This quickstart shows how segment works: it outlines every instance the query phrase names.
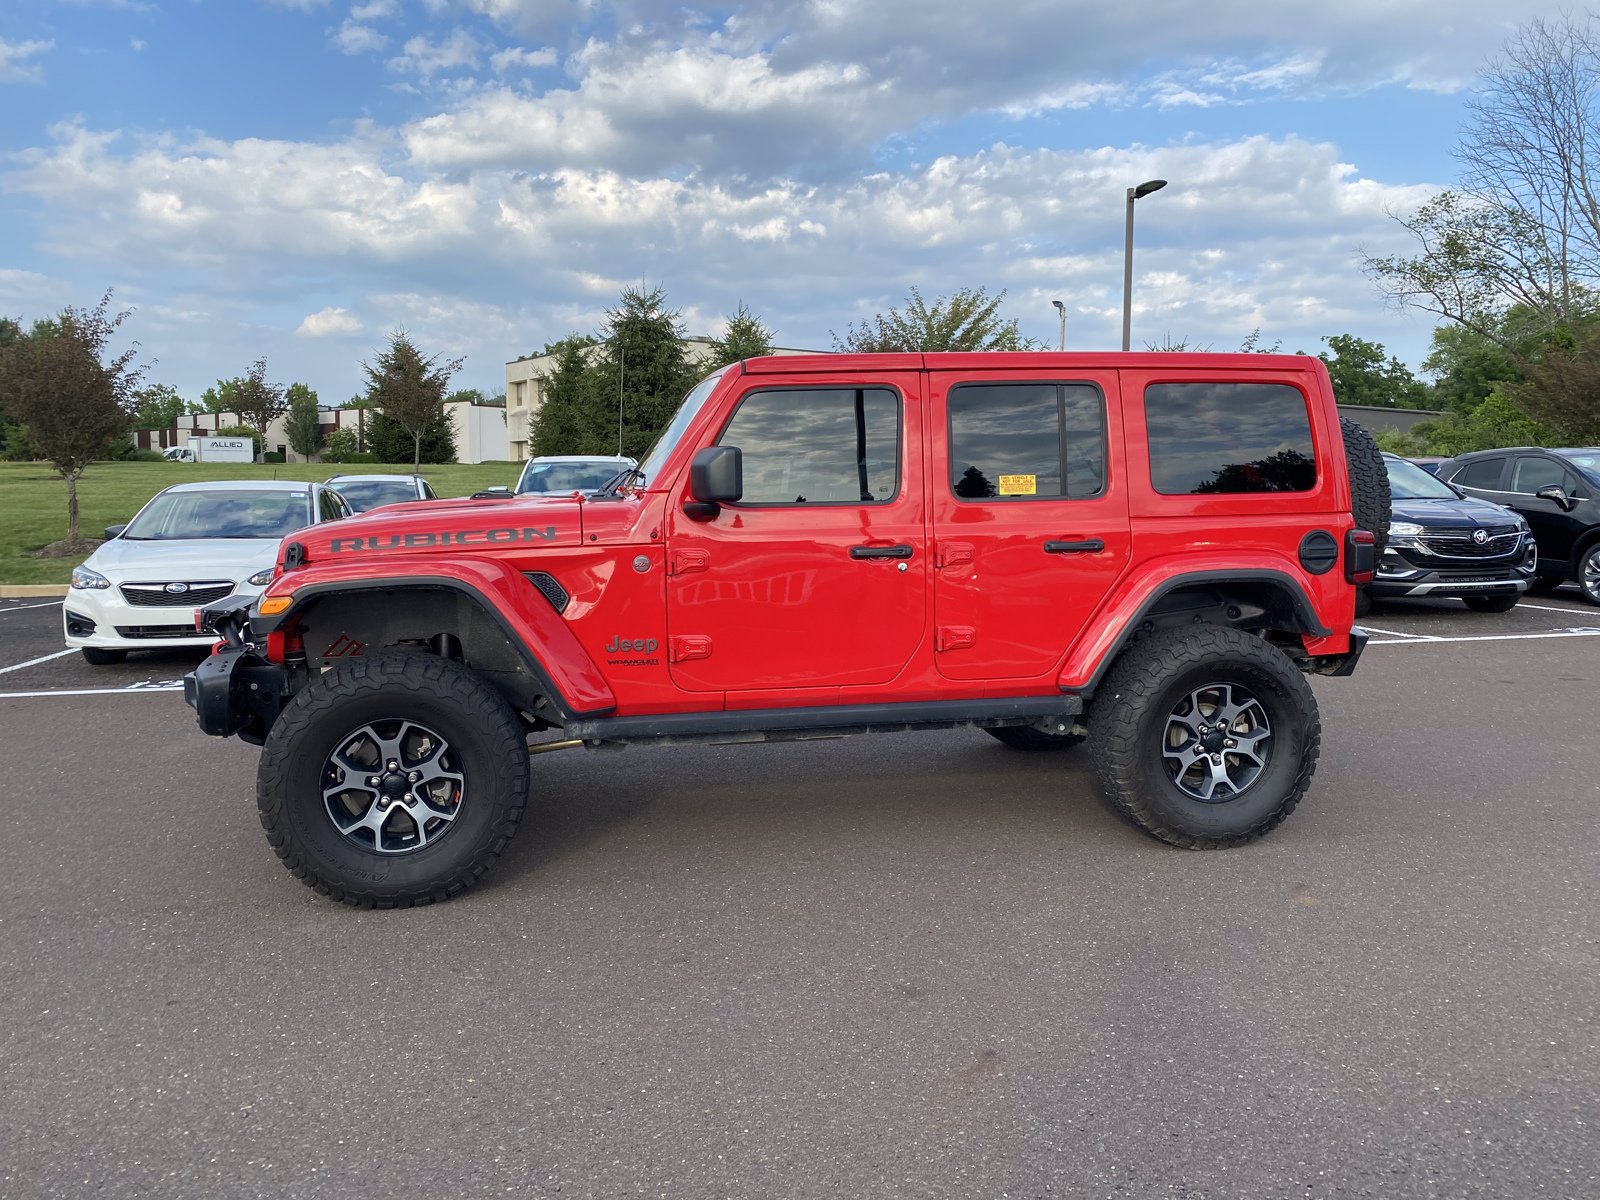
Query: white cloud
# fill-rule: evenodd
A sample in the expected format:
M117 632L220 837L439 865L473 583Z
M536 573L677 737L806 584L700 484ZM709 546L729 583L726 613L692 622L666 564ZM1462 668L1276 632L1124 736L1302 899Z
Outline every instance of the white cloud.
M296 334L304 337L317 338L358 333L364 328L362 322L343 307L327 307L306 316L296 330Z
M136 52L141 52L145 50L148 44L143 39L133 38L130 42L130 48Z
M398 0L367 0L367 2L354 4L350 11L350 18L358 23L393 17L399 13Z
M42 69L36 64L30 64L27 60L51 50L54 46L54 40L33 40L14 42L0 39L0 83L40 83L43 78Z
M347 19L331 34L331 39L336 47L343 53L350 56L382 50L389 44L389 38L380 31L370 26L359 23L352 19Z
M436 43L421 34L405 41L402 54L390 59L387 64L392 70L415 73L427 79L437 73L475 65L482 47L465 29L455 28L448 37Z
M496 52L491 55L490 62L496 73L502 74L513 68L539 68L553 66L557 61L557 52L552 46L533 50L511 47Z

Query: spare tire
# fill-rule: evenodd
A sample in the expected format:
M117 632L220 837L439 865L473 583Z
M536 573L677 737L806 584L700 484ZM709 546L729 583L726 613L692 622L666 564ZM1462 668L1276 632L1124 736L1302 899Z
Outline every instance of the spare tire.
M1381 453L1370 431L1364 426L1342 415L1340 420L1352 498L1352 513L1356 526L1374 533L1379 553L1386 546L1391 516L1391 496L1386 467Z

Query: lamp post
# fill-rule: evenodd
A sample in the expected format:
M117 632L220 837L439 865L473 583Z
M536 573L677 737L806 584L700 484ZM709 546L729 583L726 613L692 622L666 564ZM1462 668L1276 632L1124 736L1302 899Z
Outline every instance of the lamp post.
M1133 227L1135 201L1166 186L1167 180L1153 179L1126 190L1125 255L1122 337L1122 350L1127 351L1130 347L1132 282Z
M1060 324L1060 332L1058 349L1064 350L1065 345L1066 315L1064 303L1058 299L1051 302L1058 312Z

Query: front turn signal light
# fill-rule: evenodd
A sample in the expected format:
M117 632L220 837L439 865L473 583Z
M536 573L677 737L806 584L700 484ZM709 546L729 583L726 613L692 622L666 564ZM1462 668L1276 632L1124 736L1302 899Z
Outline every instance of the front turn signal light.
M286 596L263 598L257 606L259 612L263 615L276 615L291 607L292 597Z

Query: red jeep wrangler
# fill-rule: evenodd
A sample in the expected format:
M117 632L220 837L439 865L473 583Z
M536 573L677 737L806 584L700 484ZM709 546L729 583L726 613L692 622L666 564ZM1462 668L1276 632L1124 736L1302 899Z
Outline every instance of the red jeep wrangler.
M224 640L184 684L203 730L263 744L257 784L260 817L279 856L307 884L347 904L392 906L442 900L474 884L514 833L528 797L530 752L646 742L748 742L975 725L1018 750L1056 750L1087 738L1100 785L1115 808L1158 839L1192 849L1237 845L1275 828L1307 790L1319 752L1319 713L1304 674L1348 675L1367 640L1352 624L1356 585L1369 579L1388 504L1386 472L1368 434L1338 417L1324 365L1312 356L1022 353L803 356L749 360L712 374L690 393L646 459L593 496L407 503L301 532L283 543L276 577L257 602L218 601L196 617Z

